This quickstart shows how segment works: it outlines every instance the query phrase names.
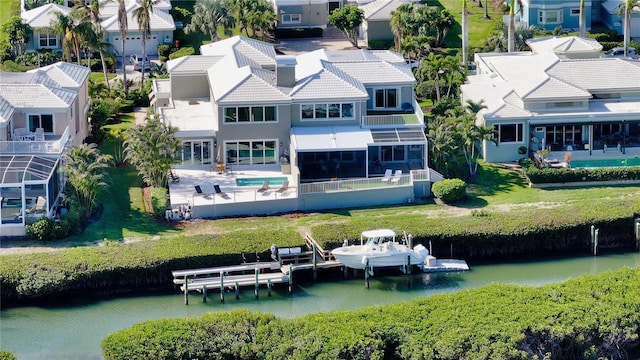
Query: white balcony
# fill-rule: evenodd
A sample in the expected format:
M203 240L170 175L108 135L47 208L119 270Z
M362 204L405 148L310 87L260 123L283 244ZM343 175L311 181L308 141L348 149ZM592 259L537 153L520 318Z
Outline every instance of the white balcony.
M7 141L0 141L0 153L5 154L61 154L70 136L68 126L62 135L46 135L44 140L39 141L26 139L25 140Z
M424 115L421 109L415 100L411 103L413 107L412 112L393 112L391 111L373 115L367 115L363 116L362 127L378 127L376 128L385 127L424 127Z

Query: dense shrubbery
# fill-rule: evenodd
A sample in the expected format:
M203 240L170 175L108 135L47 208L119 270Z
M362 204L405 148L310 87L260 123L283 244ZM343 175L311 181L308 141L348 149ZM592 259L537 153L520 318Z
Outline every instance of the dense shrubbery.
M220 313L211 313L198 318L153 320L138 324L110 335L102 341L103 356L108 359L168 359L187 358L210 359L230 358L237 359L443 359L528 359L593 359L597 358L624 359L628 352L639 348L640 308L640 269L624 269L616 272L584 277L558 284L545 285L539 288L498 284L451 294L434 296L406 303L372 307L356 311L344 311L313 314L294 319L281 319L244 310Z
M441 200L446 203L453 203L462 199L466 196L466 184L463 180L459 179L445 179L440 181L436 182L432 185L432 191L434 195Z
M17 357L10 352L5 350L0 350L0 360L17 360Z
M62 239L83 230L86 223L81 211L77 205L75 205L57 220L51 219L45 216L42 217L32 224L26 224L26 234L28 238L41 241L46 240Z
M556 183L569 183L574 182L597 181L630 180L640 180L640 166L628 166L597 168L537 168L531 159L523 159L520 163L523 169L525 175L533 184Z
M367 44L370 49L382 50L386 50L393 49L394 47L394 42L391 38L391 40L369 40Z
M28 256L20 255L4 255L0 264L0 291L3 300L25 298L33 298L76 290L90 290L134 289L143 286L168 287L172 285L171 270L240 264L244 252L247 261L256 261L255 253L259 255L263 261L269 259L269 248L273 243L283 247L300 246L305 242L296 231L286 229L279 231L256 232L251 230L231 232L223 235L207 235L187 237L164 238L157 241L148 241L116 246L72 248L53 253L36 253Z
M153 188L151 191L151 201L154 214L157 217L164 218L165 212L166 207L167 209L167 189L163 187Z
M171 52L168 57L170 60L186 56L192 55L195 53L195 49L193 47L187 46L188 47L183 47L178 49L178 50Z

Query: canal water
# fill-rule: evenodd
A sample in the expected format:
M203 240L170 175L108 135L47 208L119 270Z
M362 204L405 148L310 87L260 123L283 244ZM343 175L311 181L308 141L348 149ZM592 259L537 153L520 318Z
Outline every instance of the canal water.
M0 348L11 351L21 359L101 359L100 341L108 334L142 321L161 318L198 316L208 311L227 311L237 308L245 308L256 311L272 313L281 318L290 318L304 315L309 313L361 308L372 305L396 303L422 297L479 287L486 284L499 282L534 286L562 281L585 274L593 274L625 267L640 267L640 253L628 253L586 257L577 257L537 261L473 266L470 272L451 274L414 274L409 288L406 276L378 276L371 278L370 288L365 290L363 277L345 280L323 279L327 275L320 273L320 282L296 284L292 297L287 295L286 286L275 289L271 297L267 297L266 289L261 289L259 300L254 299L252 288L242 291L240 299L236 301L233 292L226 294L224 303L220 302L219 293L210 292L207 304L203 303L201 297L194 293L190 298L190 305L185 307L182 294L178 291L162 294L108 298L92 296L48 303L44 305L5 309L0 312Z

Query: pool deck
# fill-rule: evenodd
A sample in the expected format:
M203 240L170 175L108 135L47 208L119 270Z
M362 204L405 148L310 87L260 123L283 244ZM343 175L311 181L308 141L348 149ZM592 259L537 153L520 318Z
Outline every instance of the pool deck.
M169 183L171 206L184 205L204 205L272 200L298 198L297 189L292 176L281 173L279 166L265 166L253 168L244 168L240 170L219 174L214 168L212 172L210 166L194 166L174 169L174 173L180 178L178 183ZM257 191L260 186L237 186L236 178L268 178L270 177L287 177L290 185L287 191L277 192L280 185L272 186L268 191L259 193ZM227 197L218 196L214 194L214 184L219 184L222 192L226 193ZM201 187L205 194L196 194L195 189L196 184Z
M589 160L612 159L618 159L640 157L640 147L625 148L623 153L616 148L609 148L605 151L601 150L592 150L590 155L589 150L577 150L571 151L571 160ZM569 151L555 151L544 157L547 159L556 159L559 161L563 161L565 154Z

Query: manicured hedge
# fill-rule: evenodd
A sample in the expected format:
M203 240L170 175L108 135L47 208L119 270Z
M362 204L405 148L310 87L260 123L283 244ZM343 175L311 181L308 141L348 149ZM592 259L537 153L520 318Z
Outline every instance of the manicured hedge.
M256 261L256 253L262 261L270 261L270 245L275 244L282 247L291 246L300 246L305 242L298 233L288 228L277 231L264 231L258 232L250 230L237 231L218 235L208 235L185 237L163 238L156 241L147 241L128 244L121 244L115 241L106 241L104 246L71 248L61 251L23 255L3 255L0 264L0 285L3 300L11 300L33 298L79 290L118 290L151 287L166 287L172 285L171 270L230 265L236 265L243 261L242 255L245 254L246 261Z
M500 258L517 255L542 253L550 251L571 251L588 250L590 245L590 228L593 224L600 229L599 246L621 248L633 243L633 218L640 216L640 199L622 196L607 202L594 203L589 206L576 206L570 203L554 206L548 209L542 209L537 206L524 206L507 211L494 212L484 211L482 216L469 215L445 218L428 216L418 211L413 213L405 212L397 216L351 218L349 221L320 224L311 227L311 233L322 248L331 249L340 246L346 238L351 243L359 240L361 231L379 228L390 228L400 232L405 231L415 237L413 243L432 244L435 256L449 257L453 246L453 256L462 257L468 260L477 259L485 259L489 257Z
M538 168L534 166L523 166L524 173L533 184L552 183L570 183L590 181L636 180L640 180L640 166L629 166L598 168Z
M453 203L462 199L466 196L466 184L463 180L459 179L445 179L432 184L432 190L433 194L439 199L445 203Z
M356 311L341 311L313 314L293 319L281 319L268 315L240 310L208 314L201 317L147 321L109 335L102 342L103 356L108 360L129 359L399 359L593 359L599 358L624 359L630 351L638 351L640 347L640 269L625 269L595 276L587 276L561 283L537 287L498 284L451 294L434 296L405 303L371 307Z

